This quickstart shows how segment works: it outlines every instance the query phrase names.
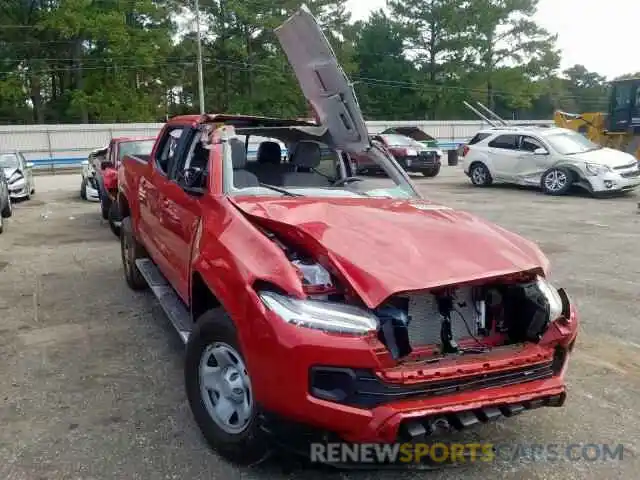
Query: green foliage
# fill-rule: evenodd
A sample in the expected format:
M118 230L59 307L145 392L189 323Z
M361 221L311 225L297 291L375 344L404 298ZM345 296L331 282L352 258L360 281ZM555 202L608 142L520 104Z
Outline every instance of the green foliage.
M388 16L382 11L373 12L367 22L352 22L344 0L306 0L324 28L345 71L350 75L367 119L453 119L474 118L461 103L466 99L486 103L506 118L550 118L554 110L589 111L606 109L608 90L605 78L578 65L558 74L560 59L553 36L531 21L539 0L387 0ZM161 121L172 115L198 112L197 44L193 28L193 0L0 0L0 123L130 122ZM272 31L301 5L299 0L201 0L202 51L204 62L205 102L207 111L284 116L309 116L307 104Z

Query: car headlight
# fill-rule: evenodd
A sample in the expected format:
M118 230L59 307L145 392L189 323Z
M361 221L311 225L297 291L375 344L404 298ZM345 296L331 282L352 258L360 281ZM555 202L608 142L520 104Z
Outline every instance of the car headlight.
M592 163L586 163L586 169L589 174L594 175L598 175L605 174L609 172L611 172L611 168L605 165L596 164Z
M415 149L406 149L406 155L409 156L416 156L418 155L418 151Z
M378 318L370 312L355 306L337 303L313 300L302 300L282 295L269 291L263 291L258 294L264 305L286 322L295 325L323 331L337 333L363 335L377 330L379 326Z
M8 182L11 186L12 185L15 183L19 182L20 180L24 180L24 178L22 174L18 172L15 172L9 177Z
M549 312L549 321L555 321L563 314L563 304L562 299L557 289L550 284L546 278L538 276L537 281L537 285L540 290L548 301L550 311Z

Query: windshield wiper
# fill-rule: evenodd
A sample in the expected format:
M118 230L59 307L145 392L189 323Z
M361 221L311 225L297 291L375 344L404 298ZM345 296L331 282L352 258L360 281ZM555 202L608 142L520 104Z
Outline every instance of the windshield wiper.
M283 194L283 195L288 196L299 197L304 196L304 195L291 192L285 189L280 188L272 185L263 183L259 183L260 186L265 187Z

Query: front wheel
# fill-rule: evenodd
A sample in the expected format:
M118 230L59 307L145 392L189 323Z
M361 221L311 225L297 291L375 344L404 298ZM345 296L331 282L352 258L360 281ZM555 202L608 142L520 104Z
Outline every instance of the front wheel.
M235 327L230 317L219 307L206 312L198 319L195 327L188 340L184 373L187 397L195 420L208 444L223 457L232 462L242 465L256 464L268 457L270 450L259 424L256 402L253 395L249 373L238 341Z
M566 194L571 187L573 178L571 172L564 168L558 167L553 167L546 171L541 178L541 187L545 194L557 196Z

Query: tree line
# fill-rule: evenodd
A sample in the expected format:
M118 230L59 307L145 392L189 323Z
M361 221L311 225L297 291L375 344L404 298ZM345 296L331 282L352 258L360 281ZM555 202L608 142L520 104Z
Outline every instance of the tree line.
M481 101L507 119L549 119L556 109L579 112L607 110L608 79L578 64L562 72L556 38L533 21L538 0L387 0L387 11L374 11L366 21L352 21L345 0L306 0L306 5L315 13L351 80L367 120L442 119L476 118L464 106L462 101ZM0 0L0 124L66 123L157 122L177 114L198 112L197 44L193 24L193 0ZM272 30L300 6L301 0L200 0L206 110L220 112L300 117L309 115L306 102Z

